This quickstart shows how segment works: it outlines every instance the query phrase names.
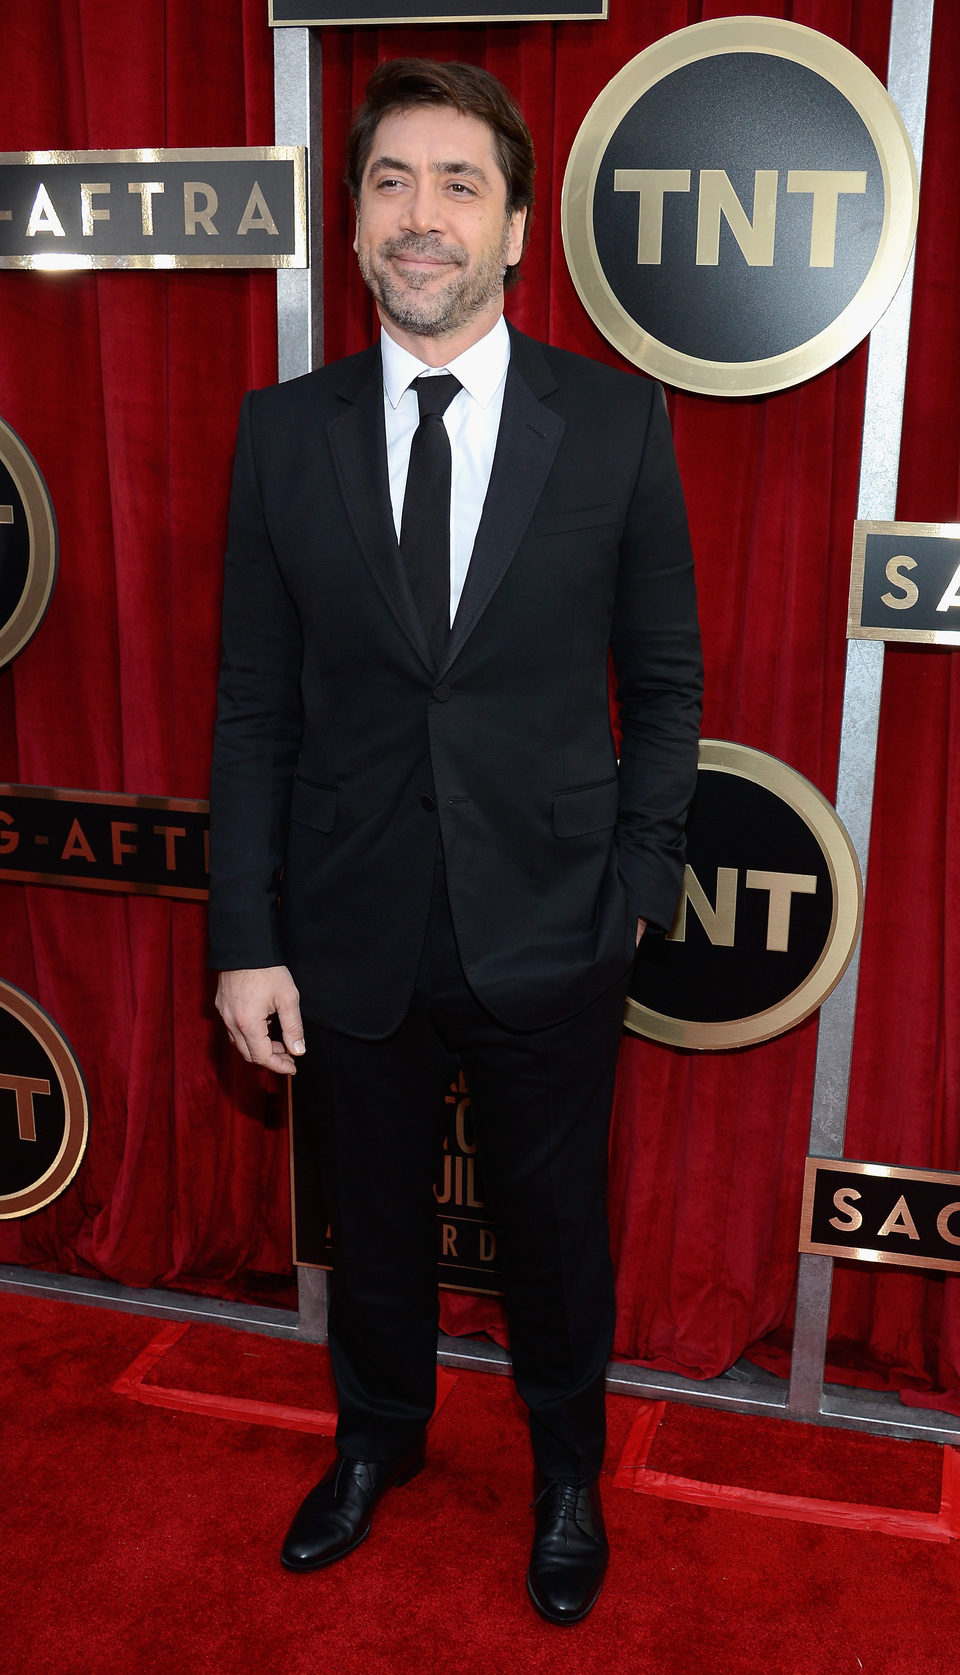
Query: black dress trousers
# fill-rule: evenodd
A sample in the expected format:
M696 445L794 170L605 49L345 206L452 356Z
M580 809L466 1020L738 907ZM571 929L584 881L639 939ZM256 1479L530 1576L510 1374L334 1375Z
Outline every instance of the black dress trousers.
M338 1447L351 1458L384 1459L401 1455L421 1434L435 1405L438 1314L436 1202L433 1191L441 1156L444 1095L459 1063L465 1074L489 1209L497 1230L516 1385L529 1410L534 1459L545 1476L591 1483L601 1470L605 1437L604 1378L613 1338L614 1298L606 1209L608 1130L628 973L584 1010L559 1025L528 1032L505 1029L477 1000L464 977L451 918L442 861L438 859L431 907L413 1002L400 1028L384 1040L361 1040L304 1020L307 1051L294 1082L295 1120L315 1131L334 1243L329 1342L339 1401Z

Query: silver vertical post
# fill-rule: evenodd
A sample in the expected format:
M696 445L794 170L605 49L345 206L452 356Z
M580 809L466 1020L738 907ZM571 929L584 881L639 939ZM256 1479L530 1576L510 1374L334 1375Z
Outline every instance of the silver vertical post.
M321 60L320 31L286 27L274 30L275 144L308 147L308 208L310 265L306 270L280 269L277 273L278 368L281 382L308 372L323 362ZM298 1265L298 1337L311 1342L324 1342L327 1334L327 1276L324 1270Z
M857 513L859 519L892 520L895 516L914 267L912 255L897 294L870 336ZM884 654L884 643L850 640L847 649L836 806L854 844L866 884ZM809 1144L811 1155L843 1156L860 957L859 943L843 978L821 1009ZM833 1258L806 1254L800 1256L788 1411L796 1418L815 1417L820 1411L832 1284ZM887 84L907 129L921 171L934 0L893 0Z
M281 381L304 373L323 363L322 216L321 48L319 30L283 26L274 30L275 143L279 145L302 145L308 148L308 185L309 265L307 269L280 269L277 274L279 376Z

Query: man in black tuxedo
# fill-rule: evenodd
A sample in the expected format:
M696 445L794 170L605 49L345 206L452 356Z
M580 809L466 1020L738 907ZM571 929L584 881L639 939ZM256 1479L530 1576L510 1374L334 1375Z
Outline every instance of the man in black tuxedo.
M379 1496L418 1473L435 1396L437 1117L453 1064L464 1067L504 1277L515 1379L529 1409L536 1472L536 1521L528 1584L535 1607L554 1623L579 1621L598 1597L608 1552L597 1485L604 1448L604 1378L615 1318L605 1201L608 1122L628 973L644 925L668 926L681 882L684 819L695 781L701 674L692 560L662 391L651 382L533 342L504 325L501 306L528 237L534 163L527 124L502 85L477 67L400 59L375 71L348 140L348 174L357 213L356 252L384 328L379 346L245 401L240 425L227 556L222 670L212 795L212 962L221 973L217 1007L243 1057L297 1078L297 1121L317 1124L335 1243L329 1342L339 1398L338 1458L296 1514L281 1555L289 1569L311 1570L340 1558L365 1537ZM613 655L623 735L619 763L610 727L607 656Z

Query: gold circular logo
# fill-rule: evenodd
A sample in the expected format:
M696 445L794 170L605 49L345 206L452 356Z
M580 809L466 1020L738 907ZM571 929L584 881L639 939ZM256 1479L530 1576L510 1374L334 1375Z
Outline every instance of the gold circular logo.
M667 938L646 935L641 942L631 979L624 1024L634 1032L669 1045L700 1050L750 1046L784 1032L811 1014L838 983L852 955L862 918L862 883L855 850L833 806L808 780L778 759L740 744L705 739L700 746L698 783L687 826L687 859L680 902Z
M0 981L0 1219L20 1218L42 1208L58 1196L72 1180L83 1157L88 1135L88 1102L82 1074L67 1041L49 1016L27 995L10 984Z
M800 382L836 363L869 332L894 296L907 265L916 232L918 189L916 165L903 121L885 88L855 55L818 31L775 18L739 17L703 22L669 35L634 58L605 87L584 119L568 160L562 195L562 228L567 264L583 304L599 329L627 359L666 382L694 392L738 396L764 394Z
M11 661L24 649L38 629L52 596L57 566L57 529L52 499L35 460L15 432L0 419L0 668Z

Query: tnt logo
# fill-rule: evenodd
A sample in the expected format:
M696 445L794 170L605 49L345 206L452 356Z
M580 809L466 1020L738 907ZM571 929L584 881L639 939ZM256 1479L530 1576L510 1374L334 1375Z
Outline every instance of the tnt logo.
M825 35L781 20L741 17L703 23L664 38L628 64L602 92L581 127L570 156L563 192L564 242L572 275L588 312L619 350L647 370L689 390L755 395L798 381L839 359L868 332L895 292L912 248L917 208L916 168L903 124L885 89L859 60Z
M862 896L859 868L849 839L832 806L808 781L777 759L737 744L702 741L697 788L687 828L687 859L681 897L667 937L646 936L641 942L630 985L626 1024L638 1033L676 1045L698 1048L740 1047L777 1035L813 1012L839 980L853 950L860 923Z
M25 993L0 981L0 1219L22 1217L50 1203L72 1181L84 1153L88 1130L88 1103L82 1076L70 1047L50 1017Z
M40 625L52 595L57 565L57 532L52 502L39 468L20 438L0 419L0 667L12 660L28 643Z

